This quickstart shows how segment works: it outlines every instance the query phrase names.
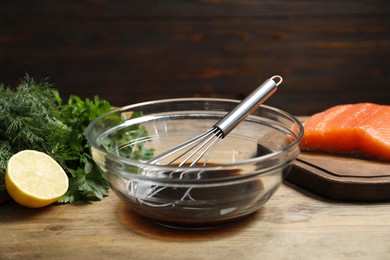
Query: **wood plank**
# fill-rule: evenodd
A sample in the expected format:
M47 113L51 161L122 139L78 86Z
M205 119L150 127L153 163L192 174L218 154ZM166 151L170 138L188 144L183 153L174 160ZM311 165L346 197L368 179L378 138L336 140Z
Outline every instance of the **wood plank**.
M390 225L388 220L390 216L390 203L336 203L309 196L293 186L283 185L262 209L249 217L220 229L200 231L171 230L154 224L136 215L130 210L113 194L99 202L84 204L50 206L42 209L27 209L10 202L0 206L0 226L2 235L0 237L0 255L6 259L84 259L88 258L103 259L107 258L124 259L246 259L353 259L386 259L390 257Z
M122 17L141 18L145 17L160 18L165 18L178 17L182 18L193 17L203 18L220 16L223 17L252 17L289 16L293 15L302 16L337 15L357 15L368 14L381 15L389 13L389 4L387 0L373 1L332 1L328 2L318 1L265 1L247 0L243 1L223 0L200 0L196 1L184 0L161 1L155 0L138 0L127 3L124 1L90 1L85 0L76 2L70 1L61 2L55 1L45 1L41 3L33 3L30 1L3 1L2 6L4 13L3 17L13 17L16 15L21 15L27 17L41 18L42 16L50 18L66 18L83 17L87 18L96 17L102 18L113 17Z
M0 3L0 8L4 13L0 18L0 82L14 86L25 73L39 79L49 77L65 97L71 94L90 97L96 94L111 101L117 106L153 99L195 96L243 98L265 79L274 74L281 74L285 79L283 86L269 103L295 114L312 114L332 105L343 103L370 102L389 104L390 100L388 69L390 65L390 27L389 2L356 1L352 2L336 1L325 3L314 1L265 1L209 1L136 1L131 3L104 1L56 2L35 3L7 1Z

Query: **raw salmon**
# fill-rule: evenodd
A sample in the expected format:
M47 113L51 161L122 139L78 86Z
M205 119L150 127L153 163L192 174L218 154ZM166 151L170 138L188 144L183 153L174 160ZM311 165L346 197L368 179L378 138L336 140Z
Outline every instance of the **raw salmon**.
M304 122L305 133L300 143L302 150L308 150L337 153L350 154L354 154L386 160L390 160L390 106L367 103L340 105L328 109L312 116Z

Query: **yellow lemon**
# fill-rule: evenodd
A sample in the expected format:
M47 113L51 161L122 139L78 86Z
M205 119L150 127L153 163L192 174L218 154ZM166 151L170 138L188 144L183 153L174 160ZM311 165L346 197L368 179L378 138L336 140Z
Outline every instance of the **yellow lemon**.
M32 150L24 150L13 155L8 162L5 177L6 188L9 194L14 201L26 207L37 208L46 206L56 201L66 193L69 185L69 181L65 172L59 164L52 158L48 155L44 153Z

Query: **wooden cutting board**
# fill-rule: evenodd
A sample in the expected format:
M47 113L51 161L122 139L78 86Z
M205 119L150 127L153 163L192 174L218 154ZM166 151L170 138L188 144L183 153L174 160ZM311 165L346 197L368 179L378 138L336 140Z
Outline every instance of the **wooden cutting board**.
M302 152L294 164L287 178L288 181L304 188L318 195L331 199L349 201L383 201L390 200L390 162L376 161L359 158L344 156L321 153L307 152Z

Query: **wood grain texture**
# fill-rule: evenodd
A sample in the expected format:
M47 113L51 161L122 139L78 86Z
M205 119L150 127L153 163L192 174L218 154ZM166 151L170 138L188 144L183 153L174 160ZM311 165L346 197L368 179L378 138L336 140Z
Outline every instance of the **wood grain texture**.
M386 161L378 161L361 158L331 154L310 152L302 152L295 163L293 172L287 176L287 180L312 192L319 195L330 199L346 201L364 201L368 202L379 201L390 201L390 162Z
M71 94L90 97L96 94L111 101L115 106L153 99L195 96L243 98L267 78L275 74L281 74L285 80L279 91L267 103L296 114L311 114L335 104L361 102L371 102L390 104L389 78L390 56L390 3L386 1L250 1L207 0L191 1L143 1L44 1L37 3L26 1L2 1L0 7L0 82L13 86L26 72L38 79L47 77L54 82L64 96Z
M390 203L367 204L351 203L340 203L321 200L309 194L304 194L290 186L283 185L263 208L253 215L220 229L204 231L188 231L167 229L149 222L133 213L112 194L98 203L50 206L42 209L31 209L23 208L11 202L0 206L0 254L3 259L105 259L109 258L120 259L355 259L388 259L390 255L390 225L388 220L390 216Z

